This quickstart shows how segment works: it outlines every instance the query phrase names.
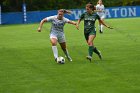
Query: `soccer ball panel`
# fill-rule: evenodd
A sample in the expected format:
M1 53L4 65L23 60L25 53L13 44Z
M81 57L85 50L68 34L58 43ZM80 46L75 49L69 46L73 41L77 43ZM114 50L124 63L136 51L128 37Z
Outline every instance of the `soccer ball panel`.
M58 57L57 59L57 63L64 64L65 62L65 61L64 57Z

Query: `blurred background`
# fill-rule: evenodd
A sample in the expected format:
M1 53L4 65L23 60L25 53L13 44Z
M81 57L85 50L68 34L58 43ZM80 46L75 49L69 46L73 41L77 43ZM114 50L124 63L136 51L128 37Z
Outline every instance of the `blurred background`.
M23 3L26 3L27 7L27 11L35 11L39 10L43 11L50 10L56 10L61 8L70 9L84 8L86 3L88 2L92 2L95 6L98 0L0 0L0 4L2 8L2 12L18 12L22 11L22 7L21 7ZM140 5L140 0L103 0L105 7L120 6L133 6Z
M71 20L77 20L82 13L85 12L85 6L88 2L92 2L95 6L96 5L98 0L1 0L0 3L0 24L15 24L32 23L36 23L41 21L41 19L42 19L49 16L56 15L58 9L68 9L72 11L72 14L70 15L66 15L64 16ZM106 17L107 18L119 18L136 17L140 17L140 10L139 12L140 6L140 0L102 0L105 7Z

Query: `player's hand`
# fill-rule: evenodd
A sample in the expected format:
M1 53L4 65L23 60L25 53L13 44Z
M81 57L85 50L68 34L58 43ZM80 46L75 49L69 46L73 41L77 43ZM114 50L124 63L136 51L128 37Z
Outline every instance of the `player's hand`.
M39 32L41 32L41 28L39 26L38 31Z
M108 26L109 29L113 29L113 27Z
M76 26L77 30L79 30L79 25L77 23Z

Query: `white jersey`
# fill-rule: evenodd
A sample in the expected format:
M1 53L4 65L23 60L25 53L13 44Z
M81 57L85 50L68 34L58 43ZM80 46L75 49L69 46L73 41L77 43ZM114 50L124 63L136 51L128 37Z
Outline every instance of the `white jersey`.
M103 4L102 5L98 4L96 6L96 10L102 10L102 12L97 12L97 13L100 17L105 15L105 8Z
M63 18L62 20L57 19L57 15L54 16L46 17L47 21L51 22L52 24L51 28L51 32L57 32L55 31L60 32L65 32L63 30L65 23L68 23L69 21L70 20L64 17Z

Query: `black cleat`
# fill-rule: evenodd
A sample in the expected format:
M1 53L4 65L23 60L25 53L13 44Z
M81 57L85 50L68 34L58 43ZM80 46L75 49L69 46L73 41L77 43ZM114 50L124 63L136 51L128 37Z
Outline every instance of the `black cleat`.
M55 58L56 63L57 62L57 58Z
M104 32L100 30L99 32L102 34Z

